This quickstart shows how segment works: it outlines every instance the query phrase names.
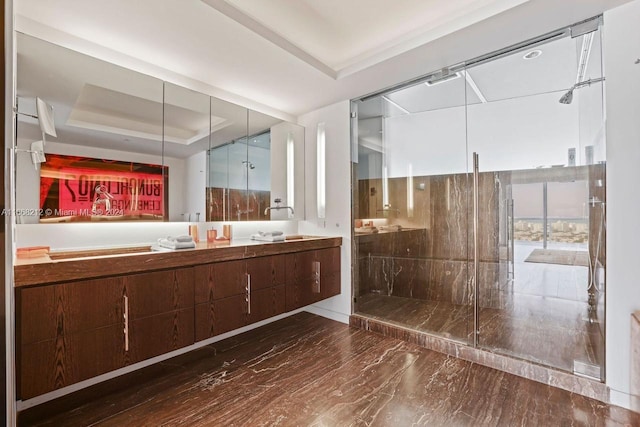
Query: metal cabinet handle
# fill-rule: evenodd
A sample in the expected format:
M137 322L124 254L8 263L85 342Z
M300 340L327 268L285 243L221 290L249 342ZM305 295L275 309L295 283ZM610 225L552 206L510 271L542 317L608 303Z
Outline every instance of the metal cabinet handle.
M129 351L129 309L128 298L125 294L124 297L124 310L123 314L124 322L124 331L125 347L125 351Z
M251 275L247 273L247 284L245 290L246 288L246 296L245 300L247 303L247 314L251 314Z
M313 286L312 291L315 293L321 293L321 265L320 261L314 261L312 266L313 270Z

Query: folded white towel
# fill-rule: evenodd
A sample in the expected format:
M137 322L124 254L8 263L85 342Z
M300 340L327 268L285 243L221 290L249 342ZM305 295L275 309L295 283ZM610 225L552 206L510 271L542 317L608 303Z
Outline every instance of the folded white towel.
M183 242L173 241L166 238L158 239L158 245L162 247L174 250L179 249L191 249L196 247L195 242L191 241L187 242Z
M175 237L171 236L167 236L165 239L168 241L173 242L192 242L193 240L192 236L188 235L182 235L180 236Z
M264 232L260 231L257 233L261 236L265 237L276 236L280 236L284 234L282 231L278 231Z
M266 235L255 234L251 236L251 240L270 242L280 242L285 240L285 236L283 235L268 236Z

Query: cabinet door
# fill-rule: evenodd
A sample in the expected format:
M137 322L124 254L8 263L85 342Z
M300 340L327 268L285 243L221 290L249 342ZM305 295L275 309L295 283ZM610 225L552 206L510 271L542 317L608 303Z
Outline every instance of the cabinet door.
M248 311L247 322L252 323L272 317L285 312L285 296L284 285L285 281L286 255L276 255L278 256L261 257L247 260L247 272L250 278L250 293L247 311Z
M286 304L285 297L285 285L280 285L256 290L252 290L250 297L250 312L248 315L248 324L253 323L284 313Z
M243 294L212 301L213 327L214 335L218 335L245 326L247 323L247 304L245 294Z
M23 400L31 398L93 377L118 369L125 366L125 356L123 332L123 324L117 324L92 330L84 331L66 335L60 335L53 339L23 345L20 349L19 366L18 397Z
M152 316L186 308L193 307L194 303L194 268L181 268L177 269L130 275L124 276L123 278L129 305L129 316L131 320Z
M260 257L246 260L246 270L251 278L251 292L270 287L281 285L285 284L285 255L275 255L277 256Z
M289 311L312 304L321 300L340 293L340 247L335 247L321 250L301 252L287 255L286 264L287 281L286 286L286 310ZM318 284L316 273L319 267L320 275Z
M315 292L314 285L314 263L316 260L316 251L306 251L288 255L286 267L287 271L286 298L286 310L289 311L314 303L320 299L320 294Z
M340 247L334 247L317 251L317 259L320 263L320 299L324 299L341 294L341 270Z
M244 260L214 263L196 267L195 275L196 279L195 290L195 340L199 341L245 325L246 321L247 264ZM226 302L215 303L222 300Z
M26 344L53 338L59 335L74 333L122 322L123 292L121 278L100 279L72 282L21 289L17 290L17 303L19 326L22 343Z
M193 323L194 315L194 268L181 268L179 269L131 275L123 277L128 302L129 318L128 343L129 347L129 363L134 363L193 344L195 340Z
M108 278L41 286L16 290L16 326L18 385L18 396L22 399L27 399L125 366L123 306L123 286L120 278Z

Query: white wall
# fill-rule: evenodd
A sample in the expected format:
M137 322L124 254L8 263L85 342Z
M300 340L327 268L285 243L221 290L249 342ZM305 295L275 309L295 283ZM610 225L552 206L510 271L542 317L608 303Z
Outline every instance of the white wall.
M640 181L640 65L633 64L640 56L640 0L636 0L605 13L604 20L604 45L606 84L607 146L608 165L607 170L607 262L606 327L606 369L607 383L611 389L612 402L624 406L629 407L630 375L630 313L640 309L640 264L637 259L640 237L640 198L636 187Z
M299 232L303 234L333 236L340 236L343 240L341 251L341 294L316 304L306 310L346 323L351 312L351 189L351 155L350 132L350 101L343 101L306 114L298 118L298 123L305 127L305 170L306 174L305 193L306 221L299 221ZM320 221L317 217L316 190L317 179L316 154L317 125L320 121L325 123L326 145L326 219Z
M206 194L205 189L207 186L207 166L206 168L207 155L206 151L202 151L186 159L185 164L184 182L185 208L185 212L195 213L200 212L201 214L200 219L206 219Z
M577 148L577 163L581 165L584 141L593 141L592 135L581 135L578 100L569 105L559 104L559 94L551 93L487 103L469 105L466 112L464 106L430 111L417 114L397 116L385 119L384 135L386 144L390 178L407 176L407 166L412 163L413 174L419 176L470 172L472 165L467 165L467 140L469 153L479 152L481 170L488 171L531 169L545 165L567 165L568 148ZM597 121L590 113L592 126L598 126L602 121L602 114L599 108Z
M304 214L305 172L304 168L305 154L304 129L300 126L287 122L282 122L271 127L271 153L270 206L275 206L274 200L278 198L282 199L282 206L290 206L294 208L293 218L303 218ZM293 174L294 195L293 200L287 200L287 166L287 146L289 137L293 138L294 155ZM271 219L284 220L290 217L290 210L274 210L270 211Z

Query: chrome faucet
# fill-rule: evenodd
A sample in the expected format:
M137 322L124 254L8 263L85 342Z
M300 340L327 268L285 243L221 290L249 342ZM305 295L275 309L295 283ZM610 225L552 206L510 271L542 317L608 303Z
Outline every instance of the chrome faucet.
M279 205L283 202L280 198L276 198L275 200L274 198L274 204L275 202L276 206L271 206L266 208L264 212L265 217L269 212L271 210L291 209L291 215L294 215L294 211L293 207L287 206L281 206Z

